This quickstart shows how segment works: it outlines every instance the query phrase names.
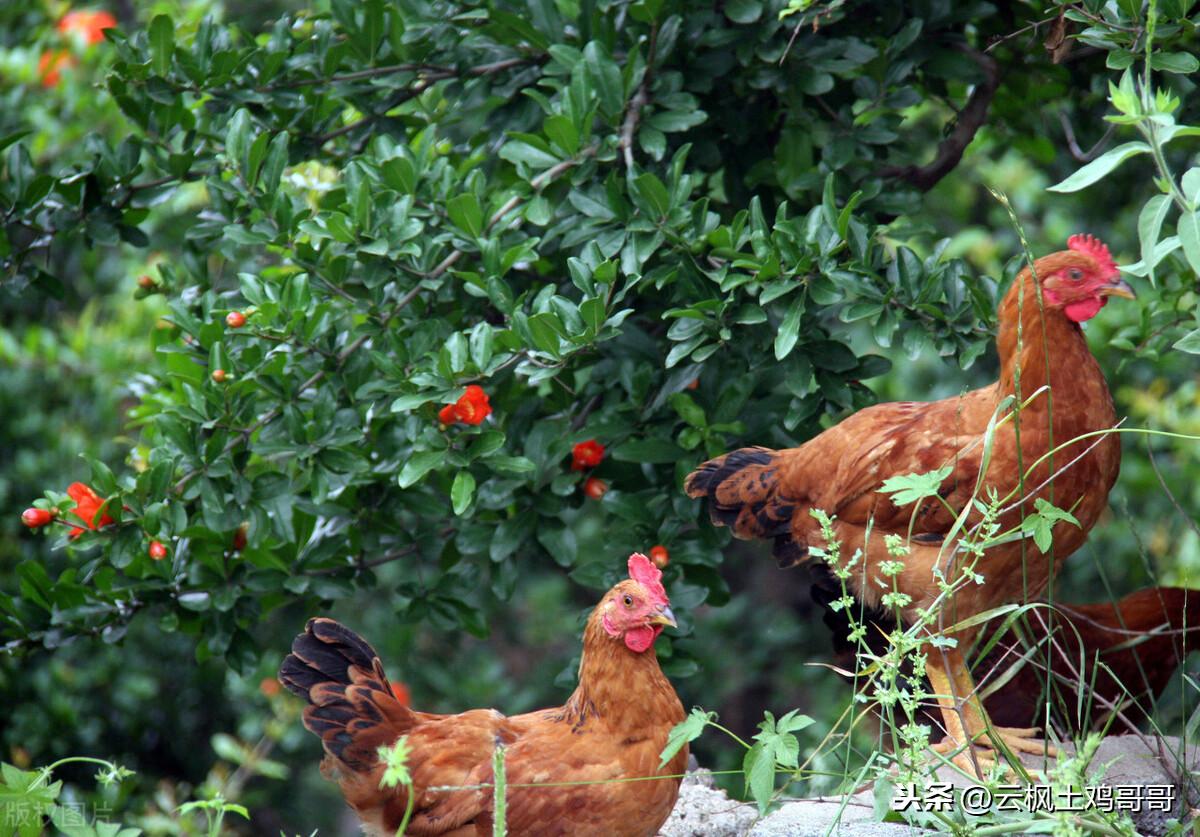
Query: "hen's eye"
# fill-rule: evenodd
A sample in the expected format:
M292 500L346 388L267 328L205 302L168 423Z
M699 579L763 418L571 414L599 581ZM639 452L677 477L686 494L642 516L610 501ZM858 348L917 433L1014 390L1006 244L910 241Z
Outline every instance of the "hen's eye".
M623 596L623 602L626 607L632 607L633 603L633 598L627 594Z
M1068 277L1073 281L1078 281L1082 280L1083 276L1083 272L1078 269L1071 269L1068 273Z

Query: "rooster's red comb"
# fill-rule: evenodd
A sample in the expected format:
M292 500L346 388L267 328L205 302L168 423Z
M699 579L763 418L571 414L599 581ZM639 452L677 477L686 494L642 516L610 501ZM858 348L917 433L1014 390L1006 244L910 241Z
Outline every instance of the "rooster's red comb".
M1117 273L1117 267L1107 246L1100 240L1089 234L1077 234L1068 238L1067 244L1069 249L1088 255L1094 260L1102 270L1112 274Z
M653 604L666 605L669 601L661 581L662 573L643 553L633 553L628 560L628 569L630 578L638 582L649 594Z

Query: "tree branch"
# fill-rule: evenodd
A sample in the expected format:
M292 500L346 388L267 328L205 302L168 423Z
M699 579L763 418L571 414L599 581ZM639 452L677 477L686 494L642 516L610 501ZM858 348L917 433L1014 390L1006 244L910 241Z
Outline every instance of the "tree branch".
M939 145L935 158L925 166L891 166L883 169L878 173L884 178L905 180L925 193L956 167L978 131L985 123L989 107L999 85L999 68L995 59L965 44L959 44L954 47L971 58L984 73L984 80L975 87L967 102L958 115L953 129Z
M649 89L653 76L658 28L656 23L651 31L646 66L640 83L634 95L628 103L618 144L627 170L632 169L633 161L632 145L640 120L640 112L650 101Z

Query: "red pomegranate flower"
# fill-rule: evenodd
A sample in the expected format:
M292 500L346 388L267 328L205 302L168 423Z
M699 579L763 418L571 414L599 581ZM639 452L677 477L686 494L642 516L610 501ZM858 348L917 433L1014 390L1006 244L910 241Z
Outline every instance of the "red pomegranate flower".
M575 444L572 450L572 470L579 471L595 467L602 461L606 448L594 439Z
M58 31L65 35L79 35L86 44L91 45L99 43L104 40L103 30L117 27L117 21L108 11L95 11L81 10L67 13L59 22L57 26Z
M75 65L75 59L66 50L50 50L42 53L38 63L38 73L43 87L50 88L57 86L61 80L61 71Z
M68 535L72 539L79 537L85 529L97 529L114 522L113 518L105 511L96 520L96 516L105 502L90 486L76 481L68 487L67 492L76 505L70 512L82 521L82 525L76 525Z
M480 425L492 411L488 395L479 385L473 384L467 386L463 395L455 403L446 405L439 411L438 416L440 422L445 425L449 425L460 422L470 425Z
M403 682L391 682L391 690L393 695L404 707L410 707L411 703L409 689Z

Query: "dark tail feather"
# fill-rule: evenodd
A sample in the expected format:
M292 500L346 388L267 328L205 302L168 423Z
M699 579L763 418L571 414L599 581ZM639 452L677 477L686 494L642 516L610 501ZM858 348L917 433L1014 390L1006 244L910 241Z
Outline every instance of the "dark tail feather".
M738 450L704 463L687 477L684 488L690 497L708 499L710 516L714 524L731 527L735 536L743 539L776 538L789 542L790 529L796 502L781 495L779 481L779 452L761 447L751 447Z
M304 725L321 739L327 752L352 768L363 769L375 763L377 746L392 742L412 724L412 713L395 697L374 649L356 634L333 620L315 617L307 623L305 631L294 640L291 653L284 659L279 672L279 682L310 704L304 711Z

